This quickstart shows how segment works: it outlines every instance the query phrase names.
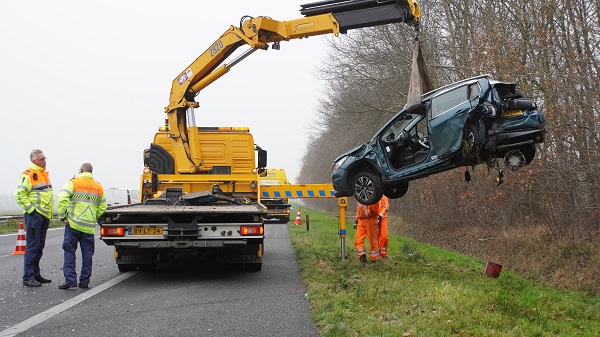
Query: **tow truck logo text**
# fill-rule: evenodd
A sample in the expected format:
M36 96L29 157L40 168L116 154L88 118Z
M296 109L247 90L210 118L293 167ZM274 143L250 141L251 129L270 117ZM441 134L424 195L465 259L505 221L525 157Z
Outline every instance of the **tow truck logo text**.
M217 55L223 48L224 46L222 41L220 40L214 44L214 45L209 48L210 56L213 57Z

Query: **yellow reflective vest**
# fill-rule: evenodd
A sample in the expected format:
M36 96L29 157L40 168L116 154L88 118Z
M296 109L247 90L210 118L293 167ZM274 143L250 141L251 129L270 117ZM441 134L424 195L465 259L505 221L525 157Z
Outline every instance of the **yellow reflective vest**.
M16 201L26 214L31 214L34 210L50 220L53 215L54 196L52 186L49 177L49 173L43 168L32 163L30 167L21 174L18 186L14 196Z
M107 207L106 198L103 188L100 184L93 179L92 173L84 172L67 182L58 195L58 215L60 219L68 219L70 228L89 234L94 234L97 220L105 211Z

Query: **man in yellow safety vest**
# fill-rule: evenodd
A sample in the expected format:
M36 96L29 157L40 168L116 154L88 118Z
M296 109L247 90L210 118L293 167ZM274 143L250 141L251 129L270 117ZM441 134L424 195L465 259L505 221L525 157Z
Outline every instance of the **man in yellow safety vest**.
M94 239L95 228L98 218L105 212L107 205L103 187L93 179L93 166L89 163L83 163L79 171L79 175L67 182L59 193L58 200L58 217L65 222L65 228L63 246L64 253L63 272L65 279L65 283L59 285L59 289L84 288L88 288L92 269L92 258L95 250ZM78 243L81 247L82 261L79 283L77 283L76 262L75 255Z
M30 154L31 166L21 174L18 186L14 196L19 206L23 209L26 235L26 246L24 256L23 286L30 287L40 287L42 283L49 283L52 281L41 276L39 263L43 254L49 222L53 215L53 209L54 199L52 187L46 167L46 162L47 158L41 149L33 149Z

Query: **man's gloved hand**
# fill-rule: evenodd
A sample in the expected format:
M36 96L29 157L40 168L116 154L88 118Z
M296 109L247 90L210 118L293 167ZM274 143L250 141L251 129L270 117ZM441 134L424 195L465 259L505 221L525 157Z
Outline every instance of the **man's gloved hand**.
M357 229L358 221L359 220L355 220L353 225L354 229Z

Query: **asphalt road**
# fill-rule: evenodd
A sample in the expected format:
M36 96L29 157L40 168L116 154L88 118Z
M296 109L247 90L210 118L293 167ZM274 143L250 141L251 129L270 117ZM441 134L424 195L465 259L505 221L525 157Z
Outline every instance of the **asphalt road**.
M21 283L23 255L12 255L16 245L16 235L0 235L0 336L179 336L318 336L317 329L310 317L310 305L305 295L306 290L300 279L298 268L291 245L287 225L267 224L264 260L262 272L247 272L187 265L163 266L152 272L119 272L113 260L113 249L100 240L96 242L93 271L89 289L59 290L58 285L63 282L62 269L62 245L63 228L48 231L46 247L41 261L42 275L53 281L38 288L23 287Z

